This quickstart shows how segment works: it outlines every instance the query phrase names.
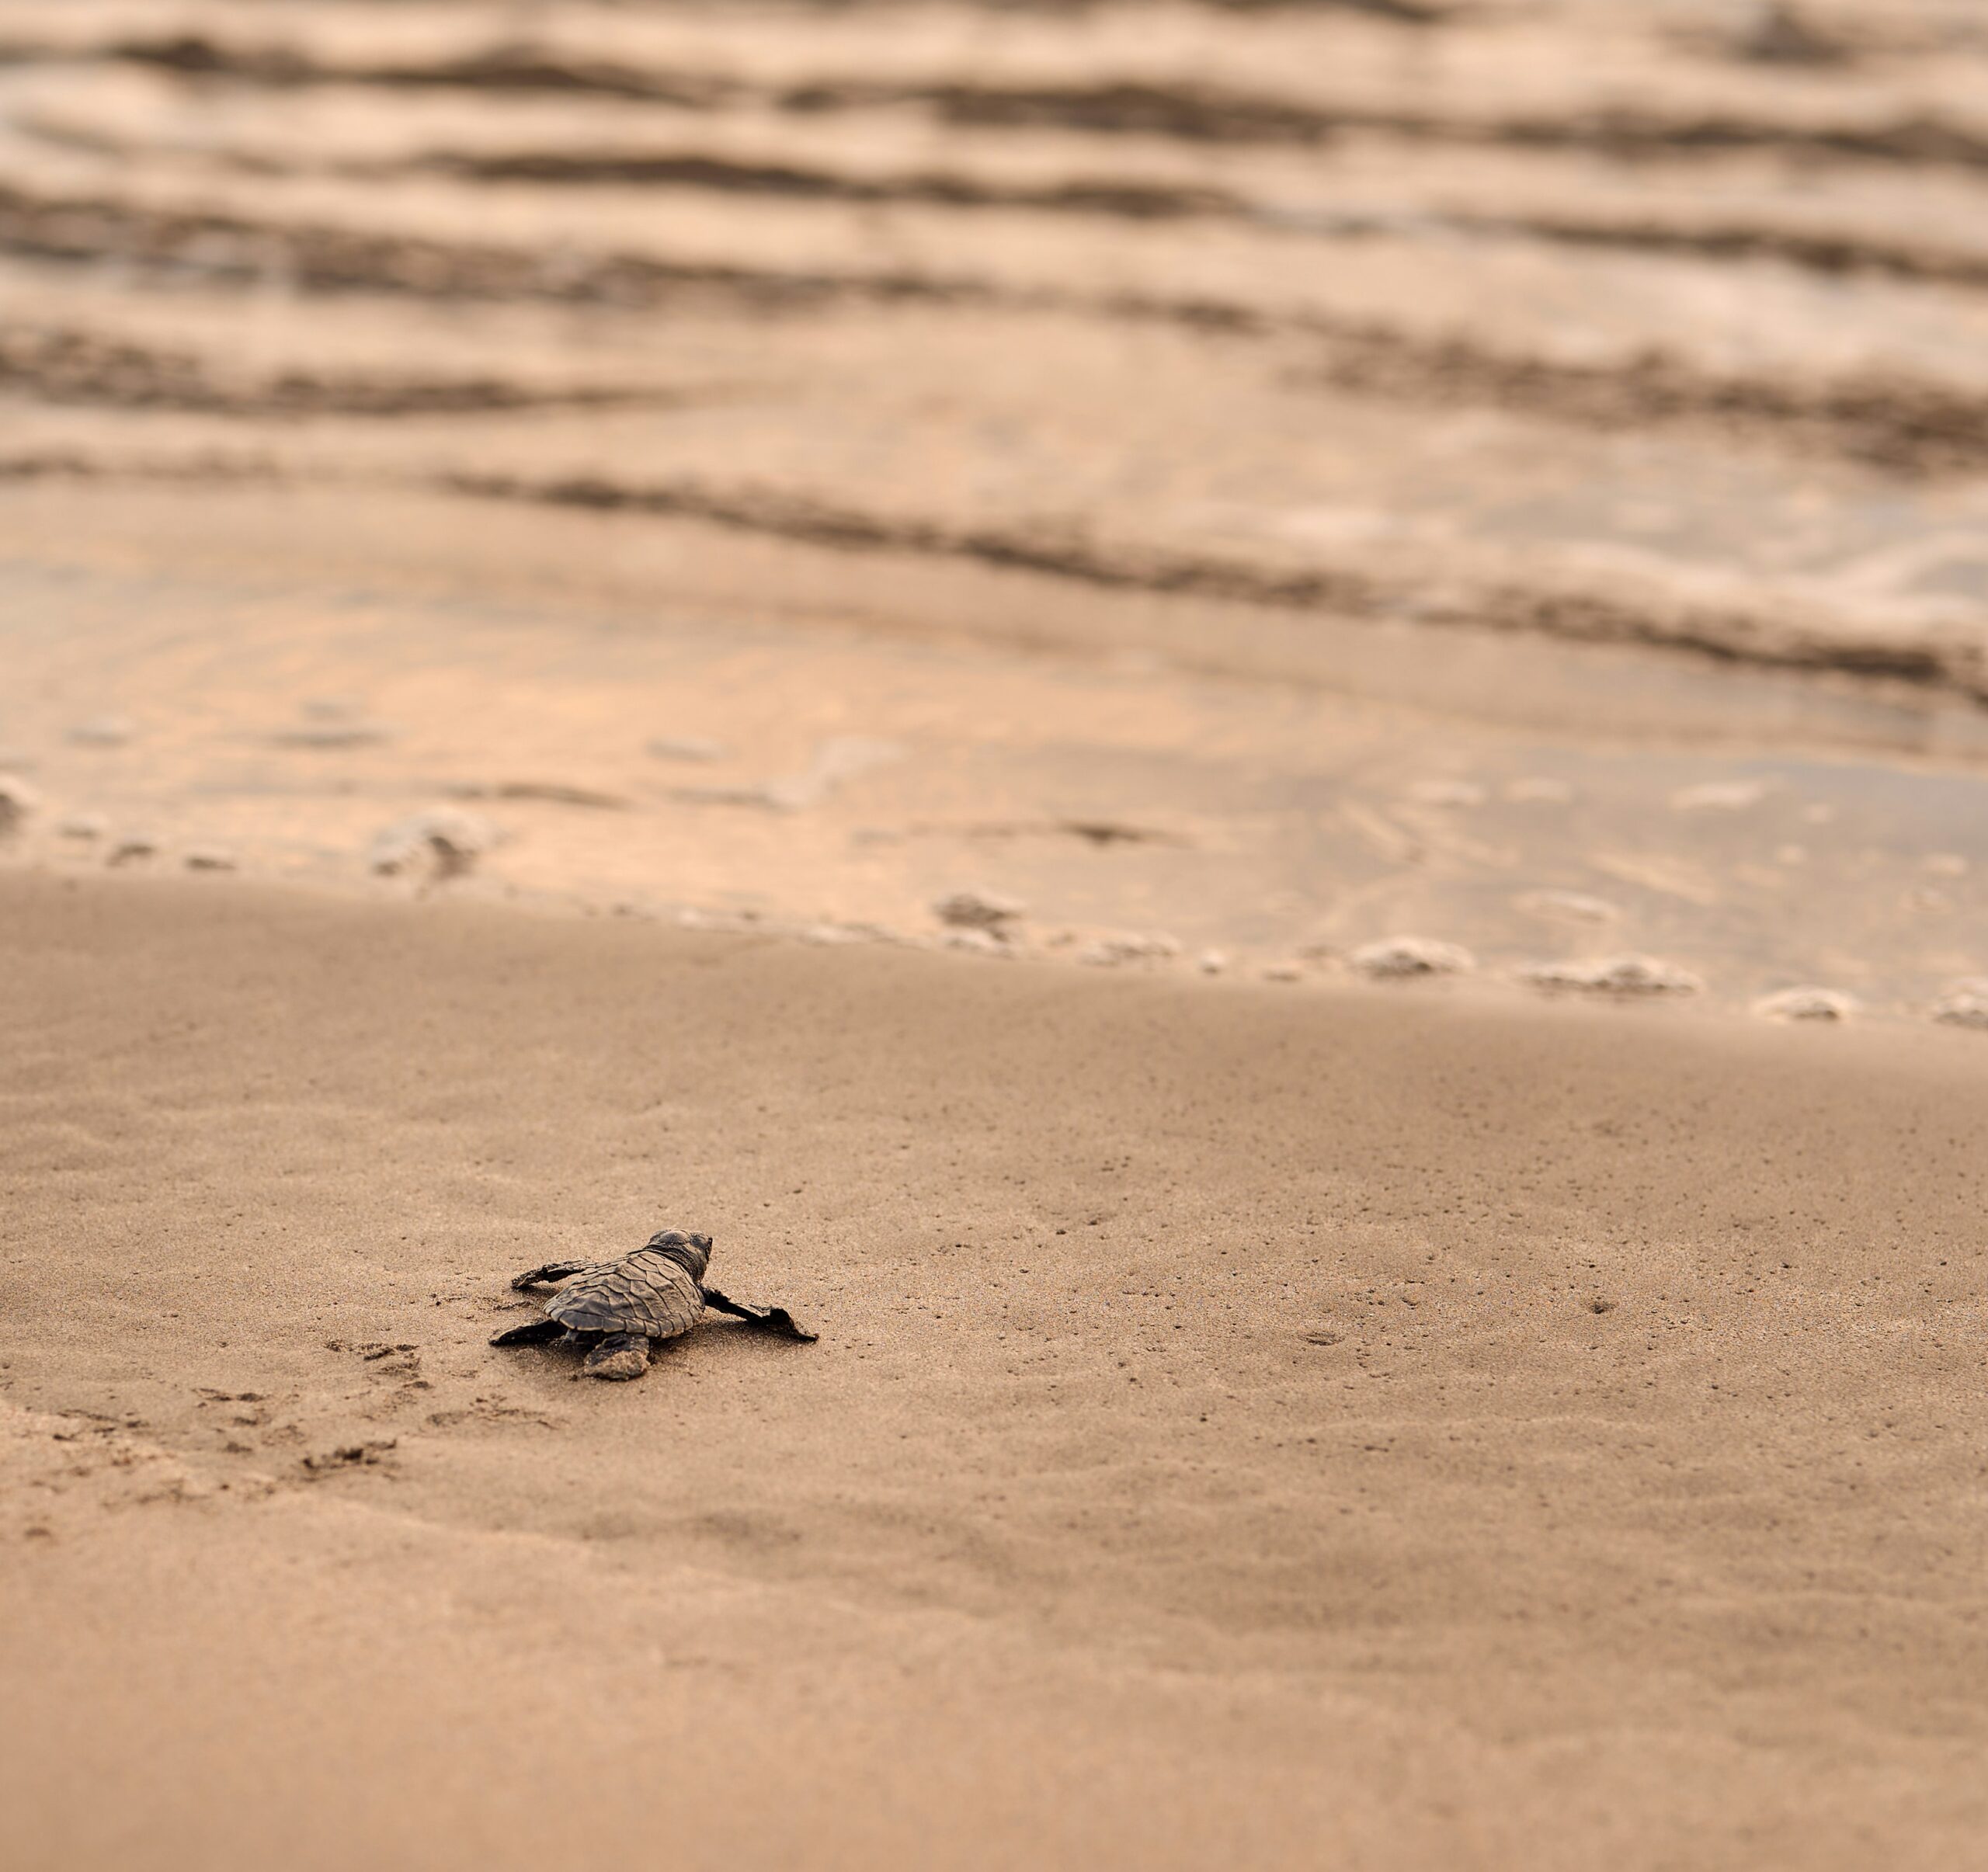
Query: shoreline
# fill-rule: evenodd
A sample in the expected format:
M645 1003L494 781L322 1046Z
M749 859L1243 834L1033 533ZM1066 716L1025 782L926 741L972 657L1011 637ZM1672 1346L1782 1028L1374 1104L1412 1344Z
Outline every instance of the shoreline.
M801 919L691 904L632 901L485 884L471 877L416 880L372 875L367 869L283 874L242 867L233 857L197 846L182 853L158 849L141 863L105 863L73 851L0 853L0 879L29 878L64 884L99 880L115 888L214 889L217 880L334 903L588 922L606 921L724 939L828 949L873 947L940 957L951 963L1014 965L1159 979L1192 990L1345 994L1493 1008L1578 1008L1616 1019L1637 1014L1669 1021L1734 1020L1840 1030L1851 1025L1892 1033L1938 1029L1955 1035L1988 1026L1988 1006L1976 1014L1972 1001L1988 996L1988 983L1968 977L1948 982L1917 1002L1870 1005L1819 987L1794 983L1749 1003L1708 995L1706 984L1656 958L1629 953L1560 965L1542 960L1495 970L1444 959L1444 940L1409 934L1374 943L1368 956L1324 950L1288 956L1190 953L1165 932L1097 929L998 936L969 926L908 931L874 923Z
M1707 985L1699 999L1735 1011L1809 986L1908 1021L1988 971L1979 940L1988 867L1988 776L1939 724L1886 700L1598 649L1550 681L1520 644L1459 632L1437 662L1426 637L1345 624L1311 648L1343 686L1211 679L1166 660L1170 644L1229 629L1223 607L1177 599L1143 657L1103 654L1154 620L1100 594L1053 593L1031 575L832 565L817 549L732 541L694 528L520 516L487 564L461 512L435 512L377 564L370 552L415 519L360 494L339 502L235 496L219 516L121 491L113 514L92 493L0 500L0 589L25 618L0 759L40 793L0 857L86 870L134 838L161 867L207 854L248 874L371 891L367 853L388 831L440 810L479 821L486 846L446 892L772 928L821 937L945 938L932 906L964 889L1020 903L1013 932L1034 949L1075 954L1112 938L1167 939L1187 967L1212 952L1238 972L1316 972L1397 937L1461 946L1489 978L1642 955ZM1065 610L1034 618L1064 655L905 633L964 604L968 630L1051 597Z

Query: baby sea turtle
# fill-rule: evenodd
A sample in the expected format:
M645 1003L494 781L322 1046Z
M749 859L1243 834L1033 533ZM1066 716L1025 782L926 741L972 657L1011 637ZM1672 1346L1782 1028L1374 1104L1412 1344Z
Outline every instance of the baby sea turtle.
M518 1291L564 1280L568 1283L546 1303L545 1317L494 1335L494 1346L561 1342L586 1348L584 1370L603 1379L631 1380L648 1369L652 1343L686 1334L698 1324L707 1307L738 1318L755 1329L809 1343L818 1336L799 1327L784 1308L756 1308L735 1303L703 1280L713 1245L710 1236L669 1230L656 1233L643 1247L616 1260L597 1263L573 1262L549 1263L520 1275L510 1283Z

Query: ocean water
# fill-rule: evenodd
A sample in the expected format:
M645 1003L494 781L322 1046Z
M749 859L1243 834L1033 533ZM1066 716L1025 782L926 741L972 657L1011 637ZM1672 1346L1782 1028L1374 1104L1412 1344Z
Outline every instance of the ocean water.
M1979 892L1988 652L1987 45L1965 16L1937 5L1411 7L566 6L191 4L148 9L0 5L0 759L25 787L5 849L21 863L165 869L219 851L238 870L354 887L448 891L850 937L958 942L969 952L1305 982L1387 966L1390 939L1451 945L1493 981L1646 955L1722 1009L1808 985L1919 1019L1988 967ZM444 807L488 820L489 846L446 878L378 875L367 856L387 826ZM968 887L1025 906L992 928L948 926L932 905Z

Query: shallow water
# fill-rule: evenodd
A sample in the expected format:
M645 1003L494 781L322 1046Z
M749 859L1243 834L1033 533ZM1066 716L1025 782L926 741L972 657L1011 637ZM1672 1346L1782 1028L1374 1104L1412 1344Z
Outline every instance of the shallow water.
M1981 972L1988 787L1971 709L1946 724L1943 759L1909 751L1941 731L1942 716L1785 674L1746 677L1784 711L1771 745L1708 731L1741 685L1722 665L1590 651L1586 682L1621 700L1625 719L1559 731L1288 681L1212 678L1157 660L1053 655L863 630L732 596L698 613L512 590L497 601L243 568L152 574L96 563L58 571L23 563L17 540L0 588L16 618L5 744L43 797L6 849L12 863L93 868L134 832L159 848L125 863L156 870L220 846L243 869L343 887L410 891L422 882L370 877L367 851L384 826L450 801L492 820L503 842L440 889L661 916L701 912L821 936L941 939L933 903L966 887L1018 899L1010 951L1066 961L1116 932L1171 938L1183 969L1206 950L1243 975L1298 960L1301 979L1339 972L1364 943L1406 933L1463 945L1496 978L1545 960L1648 952L1702 977L1722 1007L1801 983L1849 992L1878 1014L1919 1016L1949 980ZM711 742L715 759L667 758L652 742ZM325 527L307 503L287 516L290 539ZM1858 724L1876 745L1831 745L1840 723ZM1449 634L1399 627L1439 658ZM630 522L584 522L601 546Z

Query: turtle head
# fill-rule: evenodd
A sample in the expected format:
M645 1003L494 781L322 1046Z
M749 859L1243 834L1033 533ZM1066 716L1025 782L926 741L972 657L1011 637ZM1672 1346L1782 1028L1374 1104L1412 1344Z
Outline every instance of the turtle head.
M712 1240L708 1235L669 1230L654 1234L645 1246L678 1262L694 1280L701 1283L712 1249Z

